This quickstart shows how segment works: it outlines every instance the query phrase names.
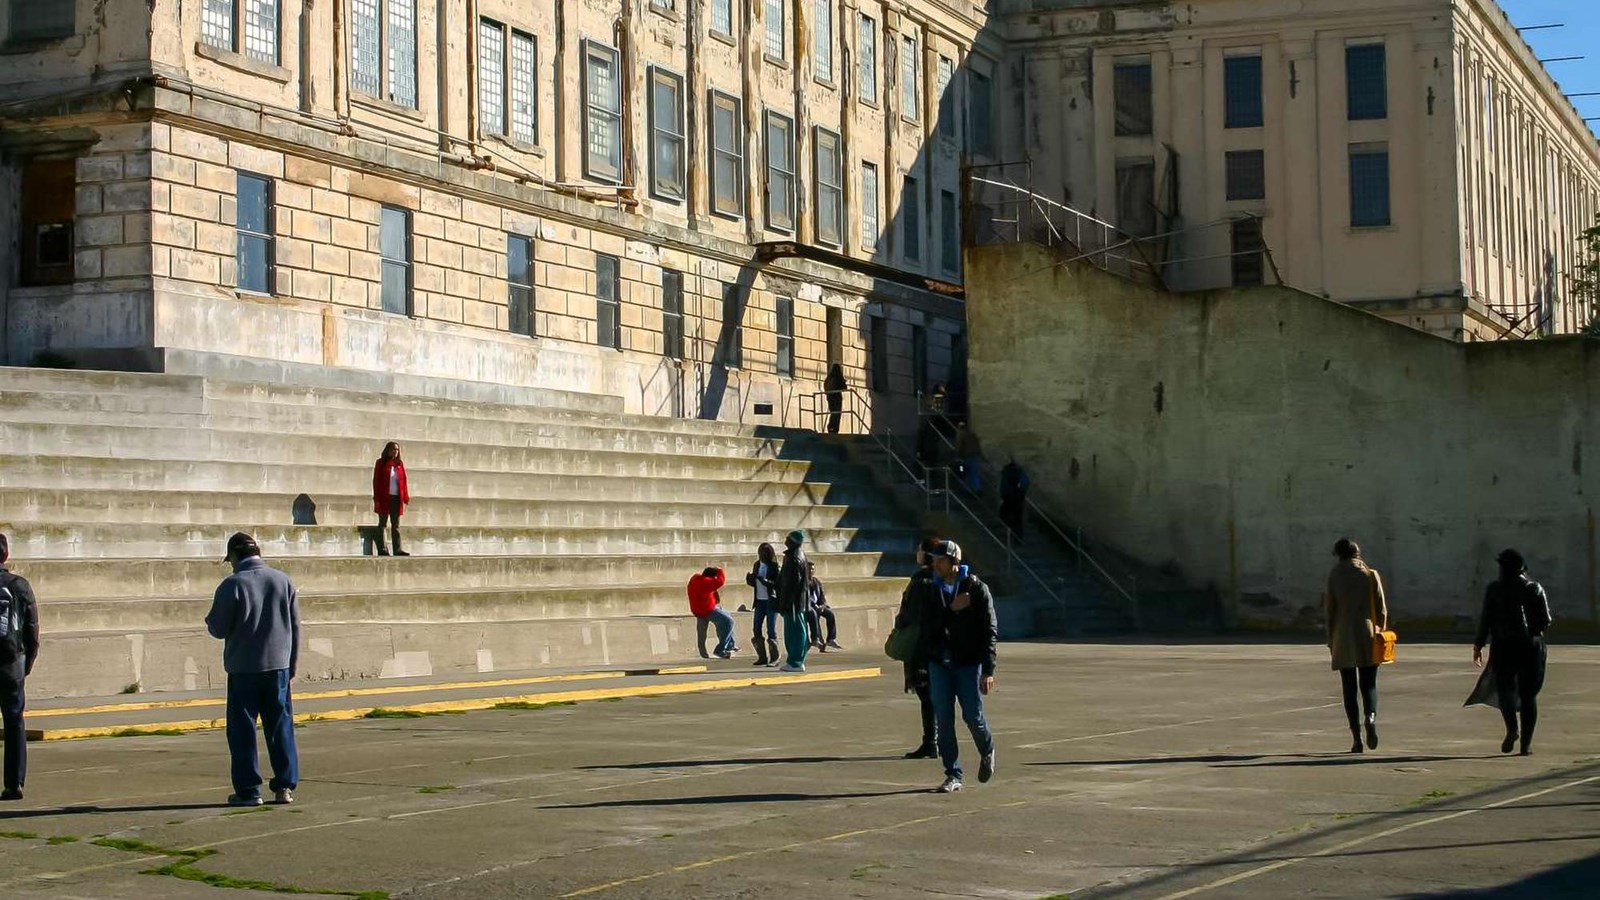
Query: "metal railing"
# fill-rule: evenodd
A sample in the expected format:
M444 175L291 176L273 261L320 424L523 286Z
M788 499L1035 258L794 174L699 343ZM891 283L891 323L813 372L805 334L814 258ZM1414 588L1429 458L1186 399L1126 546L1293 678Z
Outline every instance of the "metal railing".
M1025 499L1026 509L1077 556L1080 568L1086 563L1098 579L1123 599L1137 628L1138 622L1137 577L1129 573L1126 587L1102 565L1085 546L1081 528L1075 528L1076 540L1031 499ZM993 465L980 458L978 464L980 474L995 484L1000 484L1000 477ZM919 413L927 418L940 420L953 432L955 426L943 412L923 412L919 394ZM932 429L937 434L944 446L953 452L956 446L945 431L936 427ZM1007 546L1009 551L1011 529L1007 527Z
M895 469L900 470L923 495L926 511L934 508L934 497L942 495L946 516L953 515L952 503L1003 551L1007 573L1018 567L1031 578L1058 608L1065 610L1066 602L1014 549L1009 528L1004 536L996 535L975 511L950 488L950 470L946 467L930 468L916 461L914 455L910 464L895 447L892 429L875 432L862 414L861 409L870 406L858 393L856 388L850 387L841 392L840 432L868 436L884 455L888 480L895 481ZM827 391L808 394L809 404L802 397L802 414L812 411L817 417L813 430L824 433L824 417L830 417L835 413L826 407ZM943 472L943 488L934 487L934 472ZM860 430L850 432L842 427L846 417Z

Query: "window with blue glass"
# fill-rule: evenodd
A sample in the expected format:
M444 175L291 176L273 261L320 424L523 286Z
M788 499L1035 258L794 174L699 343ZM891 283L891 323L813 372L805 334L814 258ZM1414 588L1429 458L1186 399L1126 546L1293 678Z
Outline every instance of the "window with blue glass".
M1389 154L1387 144L1364 144L1350 146L1350 181L1351 227L1378 227L1391 225Z
M1350 46L1346 48L1347 88L1348 120L1379 120L1387 118L1386 48L1383 43Z
M1227 57L1224 62L1225 78L1225 127L1230 129L1263 127L1264 115L1262 93L1262 61L1259 55Z

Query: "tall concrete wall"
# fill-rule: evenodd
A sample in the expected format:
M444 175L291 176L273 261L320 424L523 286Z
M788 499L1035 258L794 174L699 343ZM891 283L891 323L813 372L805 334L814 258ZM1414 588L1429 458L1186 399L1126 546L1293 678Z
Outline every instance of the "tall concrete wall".
M1600 492L1595 456L1600 450L1600 343L1580 338L1460 345L1303 293L1274 288L1175 295L1132 284L1090 268L1063 265L1051 251L1033 244L972 249L967 256L973 421L991 456L1012 453L1032 471L1037 499L1104 541L1222 592L1232 623L1245 626L1314 622L1335 539L1347 535L1361 542L1370 561L1384 573L1400 630L1468 626L1500 548L1515 545L1528 555L1534 575L1548 586L1558 619L1600 621L1596 590L1595 498Z

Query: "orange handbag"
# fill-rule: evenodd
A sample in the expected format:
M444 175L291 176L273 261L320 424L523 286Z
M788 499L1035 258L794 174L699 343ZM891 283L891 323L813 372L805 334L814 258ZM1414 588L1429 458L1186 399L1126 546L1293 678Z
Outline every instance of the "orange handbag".
M1378 665L1393 663L1396 658L1397 633L1392 630L1381 630L1374 633L1372 640L1372 650L1371 657L1373 664ZM1376 606L1376 587L1370 593L1372 621L1376 627L1378 612Z

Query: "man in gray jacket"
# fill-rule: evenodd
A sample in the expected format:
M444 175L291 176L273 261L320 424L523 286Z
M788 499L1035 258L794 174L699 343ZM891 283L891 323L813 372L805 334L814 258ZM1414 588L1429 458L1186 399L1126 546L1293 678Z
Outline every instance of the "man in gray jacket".
M262 805L256 738L256 720L259 715L274 776L269 786L278 804L292 804L299 776L289 686L296 673L300 626L295 588L285 572L266 566L254 538L241 532L228 539L226 560L235 571L218 586L206 624L211 636L224 640L224 665L227 675L226 733L231 755L234 793L228 797L228 805L249 807Z

